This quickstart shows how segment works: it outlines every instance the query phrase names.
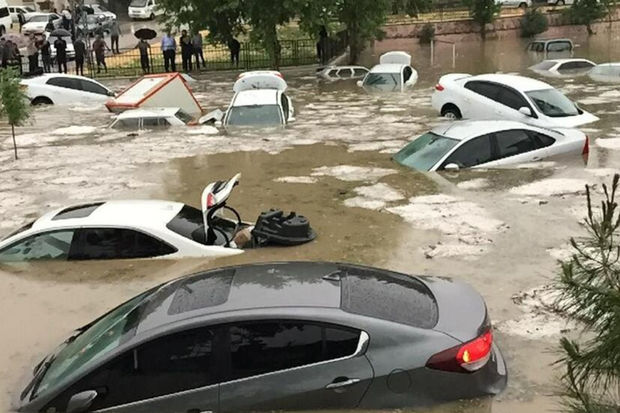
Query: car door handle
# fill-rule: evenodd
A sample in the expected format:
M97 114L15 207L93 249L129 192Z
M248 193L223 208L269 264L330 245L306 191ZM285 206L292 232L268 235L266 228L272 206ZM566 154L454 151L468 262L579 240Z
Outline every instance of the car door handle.
M348 379L343 381L333 382L329 384L324 388L328 389L337 389L353 385L361 381L360 379L354 378L352 379Z

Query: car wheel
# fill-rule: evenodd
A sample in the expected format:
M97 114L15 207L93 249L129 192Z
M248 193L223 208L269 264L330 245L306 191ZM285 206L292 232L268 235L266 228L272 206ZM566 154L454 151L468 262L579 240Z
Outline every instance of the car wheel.
M565 0L557 0L556 2L556 6L559 5L565 5Z
M51 105L53 104L52 100L46 97L40 96L41 97L36 97L36 98L32 100L31 104L35 106L42 105Z
M459 109L455 105L451 104L446 104L443 108L441 112L441 115L446 118L452 120L458 120L462 118L462 115Z
M150 20L154 20L155 18L155 17L154 13L151 13L151 15L149 17Z
M519 8L523 9L527 9L527 3L524 2L519 4Z

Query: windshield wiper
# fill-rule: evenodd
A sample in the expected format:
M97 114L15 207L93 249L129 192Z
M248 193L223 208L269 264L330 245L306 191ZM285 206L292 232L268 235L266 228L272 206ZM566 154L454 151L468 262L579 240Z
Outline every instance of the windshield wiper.
M48 359L41 363L37 371L35 376L31 382L24 390L21 394L21 400L32 390L31 395L32 393L31 399L35 397L37 391L40 384L48 370L54 361L57 355L51 355Z

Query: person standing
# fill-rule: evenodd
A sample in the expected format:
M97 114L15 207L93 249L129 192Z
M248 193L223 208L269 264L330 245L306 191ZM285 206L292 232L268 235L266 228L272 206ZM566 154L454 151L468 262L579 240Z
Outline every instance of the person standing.
M44 72L46 73L50 73L51 71L51 46L48 39L44 38L41 46L40 49Z
M6 68L8 65L9 50L5 40L4 38L0 38L0 68Z
M52 16L50 16L44 30L47 32L52 32L56 29L55 28L54 22Z
M231 38L231 39L228 43L229 51L230 49L231 59L231 64L236 65L237 69L239 65L239 61L240 47L241 47L240 43L237 39L233 38Z
M199 69L200 65L200 60L202 60L202 65L204 69L206 67L203 52L203 39L201 34L198 31L192 38L193 53L195 57L196 61L196 68Z
M67 58L66 53L67 43L62 37L58 37L54 43L54 47L56 51L56 58L58 65L58 69L59 73L67 73Z
M191 39L186 30L182 30L180 39L180 43L182 56L182 64L184 72L190 72L192 69L192 62L193 48Z
M28 59L29 65L29 73L35 72L38 66L38 59L39 55L35 37L34 35L30 35L28 43L26 49L26 54Z
M105 34L102 23L100 22L98 22L96 27L94 31L94 35L99 37L104 38Z
M145 39L141 39L135 48L139 49L140 55L141 66L144 73L145 74L149 73L150 69L149 57L150 45Z
M81 36L76 39L74 43L75 56L76 68L76 74L84 76L84 70L83 72L85 58L86 54L86 44Z
M165 35L162 38L161 45L161 49L163 54L165 71L168 72L172 69L172 72L176 72L176 65L175 61L176 55L176 43L175 39L171 35L170 30L167 30Z
M24 16L23 12L20 11L18 14L19 29L19 33L22 33L22 27L26 22L25 16Z
M122 33L121 32L120 26L117 20L114 20L111 25L110 29L111 43L112 52L118 54L120 54L119 45L119 38Z
M107 66L105 62L105 50L112 50L108 46L105 41L101 36L97 35L96 39L93 43L93 48L95 55L97 67L97 73L99 73L102 65L107 74Z

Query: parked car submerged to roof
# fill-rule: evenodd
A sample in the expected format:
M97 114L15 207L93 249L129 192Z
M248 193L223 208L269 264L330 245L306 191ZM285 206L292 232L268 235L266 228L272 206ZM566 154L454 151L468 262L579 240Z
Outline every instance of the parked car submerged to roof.
M462 118L479 120L498 119L517 121L543 127L573 127L597 121L599 118L581 109L558 90L546 83L533 79L521 76L501 74L486 74L474 76L467 74L449 74L441 77L432 96L432 107L443 116L454 119Z
M323 80L332 81L355 79L363 79L368 73L370 69L360 66L327 66L322 68L317 72L317 76Z
M402 92L406 89L414 86L418 78L418 73L411 65L411 57L408 53L399 51L387 52L380 57L380 64L373 67L362 81L358 81L358 85L368 91L389 92Z
M185 126L194 120L191 116L178 107L167 107L165 108L156 108L134 109L125 111L119 114L110 126L111 128L120 129L127 129L138 130L154 128L158 128L174 126Z
M620 83L620 62L613 63L606 63L595 66L592 70L588 72L588 76L592 79L596 81L603 82L616 83Z
M557 53L566 53L570 54L574 51L574 46L572 40L563 38L558 38L554 39L537 39L533 41L528 44L527 49L529 52L549 54L550 53L554 54Z
M257 264L221 268L170 281L135 297L91 323L79 329L34 369L33 378L21 395L21 412L156 412L161 413L210 411L215 412L347 409L406 408L500 393L506 386L507 374L504 358L493 340L491 323L483 297L466 284L445 278L416 277L375 268L335 263L289 262Z
M566 59L551 59L545 60L528 68L531 70L542 76L558 77L568 77L585 74L597 65L590 60L577 58L570 58Z
M21 80L21 85L27 86L25 92L33 105L44 104L72 105L79 104L104 104L114 93L102 84L92 79L81 76L64 74L45 74L35 77Z
M32 13L32 14L29 20L22 28L22 33L26 35L33 34L40 34L45 32L45 28L49 21L50 17L52 18L55 29L57 29L60 27L61 23L60 15L53 13Z
M522 123L509 121L455 121L440 126L410 142L392 157L399 164L421 171L455 170L473 167L493 168L538 161L563 155L587 156L589 152L589 139L584 133L576 129L564 129L554 130L541 128Z

